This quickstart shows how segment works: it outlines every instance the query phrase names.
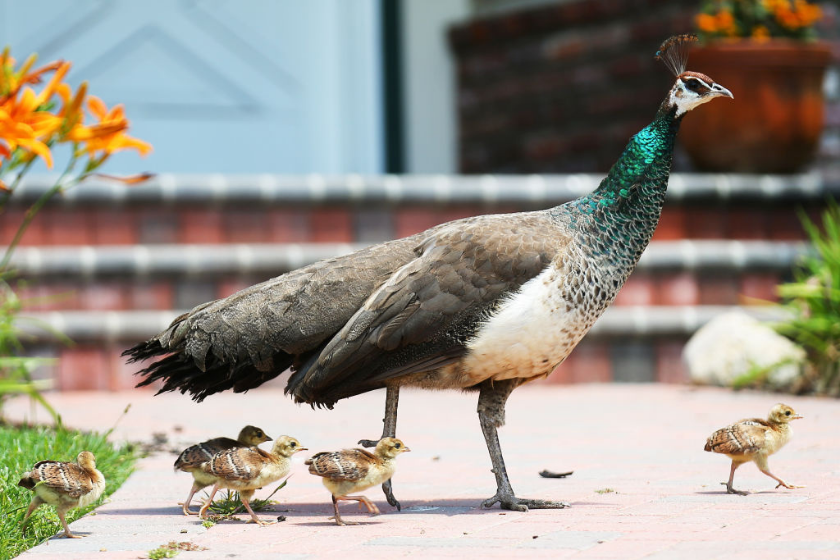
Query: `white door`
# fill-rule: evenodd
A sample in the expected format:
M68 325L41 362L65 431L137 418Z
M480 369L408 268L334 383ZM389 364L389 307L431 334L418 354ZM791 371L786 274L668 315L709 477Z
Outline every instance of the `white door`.
M367 0L0 0L0 46L8 44L19 61L32 52L39 52L40 62L61 58L74 62L68 81L73 85L88 79L91 91L110 105L124 102L132 127L132 134L154 144L154 153L143 161L134 154L116 157L106 169L111 172L139 171L197 173L374 173L383 172L383 146L378 1Z

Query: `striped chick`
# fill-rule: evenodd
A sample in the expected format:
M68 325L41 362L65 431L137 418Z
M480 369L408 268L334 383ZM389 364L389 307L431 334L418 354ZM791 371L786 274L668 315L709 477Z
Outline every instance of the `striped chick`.
M373 454L363 449L347 449L339 451L317 453L306 461L310 473L322 477L324 486L331 492L335 515L334 519L339 526L357 523L343 521L338 511L338 501L345 500L358 502L365 505L369 513L375 515L379 514L379 508L363 495L350 496L350 492L360 492L390 480L394 474L396 465L395 460L400 453L411 451L401 440L391 437L380 439Z
M210 460L217 453L224 450L240 447L256 446L263 442L273 440L262 429L249 425L241 430L236 440L225 437L215 438L189 447L182 451L174 464L174 469L192 473L194 481L187 499L182 503L182 510L185 515L195 515L199 512L188 509L195 493L215 482L215 478L208 475L201 470L201 464Z
M224 488L236 490L244 506L249 513L253 522L261 526L272 524L259 520L248 502L257 489L272 483L287 475L290 471L292 454L308 449L303 447L297 439L289 436L280 436L275 442L270 453L255 447L242 447L225 450L215 454L211 459L201 465L201 471L213 478L214 486L207 501L202 507L199 514L202 519L206 519L208 509L216 492Z
M94 502L100 497L106 486L105 478L96 467L95 457L92 452L82 451L77 457L76 462L42 461L35 464L31 471L23 475L18 485L33 491L34 495L22 523L22 532L26 532L26 526L31 515L40 505L46 504L54 506L64 529L64 538L78 538L82 536L71 533L65 517L66 512L73 508L86 506Z
M789 422L803 417L795 412L794 408L778 402L770 411L767 420L757 418L745 419L715 431L707 440L703 450L727 455L732 460L729 479L725 484L728 492L747 496L748 492L733 489L734 471L743 464L753 460L761 472L777 481L776 489L781 486L790 489L803 487L789 484L769 471L768 457L778 451L791 439L793 432Z

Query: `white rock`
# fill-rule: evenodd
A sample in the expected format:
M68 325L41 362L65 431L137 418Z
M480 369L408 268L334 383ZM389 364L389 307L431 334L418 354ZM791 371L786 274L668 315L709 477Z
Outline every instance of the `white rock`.
M799 374L806 355L804 350L766 325L739 310L722 314L699 329L690 339L683 351L683 358L692 381L699 384L730 386L735 379L747 373L757 366L763 368L779 364L770 371L765 382L770 388L781 389L788 387Z

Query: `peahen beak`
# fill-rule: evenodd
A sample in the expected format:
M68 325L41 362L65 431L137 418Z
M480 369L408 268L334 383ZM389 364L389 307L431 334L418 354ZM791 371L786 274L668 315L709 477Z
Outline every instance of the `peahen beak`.
M713 84L711 90L709 94L710 95L718 97L728 97L734 99L733 94L726 88L717 84Z

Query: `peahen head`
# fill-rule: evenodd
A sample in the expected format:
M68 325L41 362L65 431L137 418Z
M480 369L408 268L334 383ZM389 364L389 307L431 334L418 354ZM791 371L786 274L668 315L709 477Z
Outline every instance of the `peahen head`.
M679 35L667 39L661 46L655 58L664 63L677 79L664 103L667 109L675 108L677 117L717 97L725 97L734 98L730 91L717 83L705 74L685 70L687 63L689 46L698 39L695 35Z

